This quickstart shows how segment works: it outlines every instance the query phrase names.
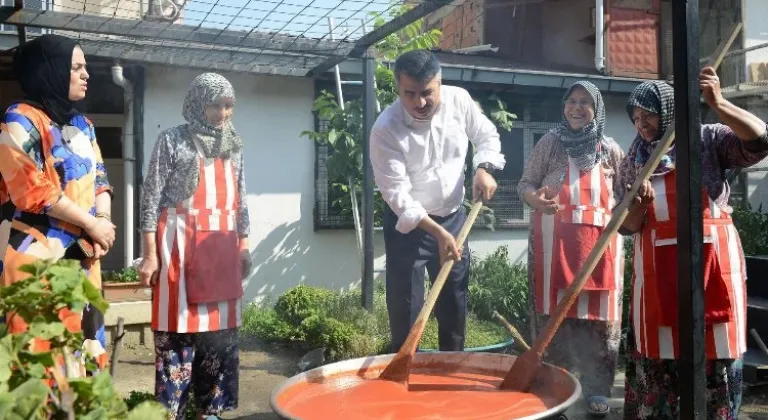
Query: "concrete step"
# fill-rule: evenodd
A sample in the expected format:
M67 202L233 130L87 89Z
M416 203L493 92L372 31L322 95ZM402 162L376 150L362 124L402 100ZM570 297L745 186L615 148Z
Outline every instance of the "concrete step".
M122 342L122 346L130 348L143 348L154 349L153 334L151 330L151 301L136 301L134 302L127 302L111 303L105 315L105 326L107 343L110 349L115 338L118 317L124 318L124 334Z

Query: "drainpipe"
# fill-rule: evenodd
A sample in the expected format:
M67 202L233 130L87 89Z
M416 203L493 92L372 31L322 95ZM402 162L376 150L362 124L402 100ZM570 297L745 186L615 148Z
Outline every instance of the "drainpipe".
M605 74L606 71L605 66L604 41L604 0L595 0L595 67L601 74Z
M124 92L124 113L123 136L122 142L123 152L124 179L125 191L124 197L125 201L124 260L124 267L132 267L134 258L134 232L135 228L134 215L134 199L135 165L134 136L133 105L133 86L124 76L122 67L119 62L115 62L112 68L112 78L114 83L123 88Z

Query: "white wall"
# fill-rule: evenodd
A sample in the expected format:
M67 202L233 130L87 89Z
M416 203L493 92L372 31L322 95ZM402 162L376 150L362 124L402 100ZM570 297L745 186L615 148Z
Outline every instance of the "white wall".
M604 104L606 111L606 121L605 134L613 138L626 153L629 147L636 135L636 131L633 126L626 111L626 106L629 95L625 94L603 93Z
M764 0L743 0L742 5L742 14L744 25L743 33L744 45L745 48L768 42L768 25L765 18L768 13L768 3ZM747 81L753 81L750 74L749 68L751 63L768 63L768 48L762 48L745 53L745 61Z

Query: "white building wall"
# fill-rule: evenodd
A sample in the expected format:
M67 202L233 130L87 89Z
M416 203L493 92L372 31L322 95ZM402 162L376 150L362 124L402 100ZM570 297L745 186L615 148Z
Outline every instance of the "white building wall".
M629 96L628 94L623 94L603 93L603 97L606 110L606 119L605 134L613 138L626 153L628 150L637 133L626 111L626 106Z

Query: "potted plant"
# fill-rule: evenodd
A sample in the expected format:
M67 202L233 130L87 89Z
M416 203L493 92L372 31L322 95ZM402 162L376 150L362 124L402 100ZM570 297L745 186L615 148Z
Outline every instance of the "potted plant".
M121 302L144 301L151 300L151 288L141 285L138 279L138 275L135 268L131 267L118 271L104 271L102 274L103 293L105 300L112 303Z

